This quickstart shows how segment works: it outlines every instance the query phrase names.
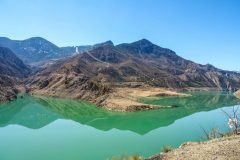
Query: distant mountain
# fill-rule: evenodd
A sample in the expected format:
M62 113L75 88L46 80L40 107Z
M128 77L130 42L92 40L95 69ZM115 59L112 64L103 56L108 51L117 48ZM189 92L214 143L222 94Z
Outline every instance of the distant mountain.
M92 45L84 45L82 46L73 46L63 47L59 48L61 49L61 52L59 53L63 54L63 56L62 54L63 58L67 56L71 56L75 54L76 54L76 47L78 48L78 52L81 53L85 51L91 50L92 49ZM65 56L64 54L65 52Z
M129 44L122 44L115 47L125 54L132 56L142 62L146 63L147 69L148 67L148 72L144 72L146 76L151 78L154 85L158 85L164 87L182 88L185 87L210 87L214 88L232 90L240 87L240 74L234 72L221 70L209 64L205 65L198 64L191 61L185 59L179 56L173 51L169 49L163 48L156 45L145 39Z
M152 58L156 57L157 58L161 58L161 56L166 56L164 57L171 56L176 56L176 53L169 49L163 48L151 43L151 42L146 39L144 39L131 43L127 43L121 44L115 47L118 49L122 52L136 56L141 58L145 57L143 58L149 57L147 58Z
M97 48L103 46L114 46L113 42L109 40L109 41L104 42L100 43L98 43L92 46L92 48Z
M115 87L129 87L150 86L172 88L211 88L222 90L235 90L236 88L240 88L240 74L238 73L222 70L210 65L201 65L185 59L179 56L172 50L160 47L145 39L143 39L135 42L122 44L115 46L110 42L101 44L91 50L75 56L68 59L59 61L40 72L29 80L28 82L33 91L44 93L48 95L64 97L78 98L83 99L90 100L98 104L103 102L106 97L105 96Z
M24 40L12 40L8 38L4 37L0 37L0 46L10 48L18 57L24 61L24 63L29 64L36 62L44 61L53 59L57 59L66 57L71 56L75 53L75 47L59 47L43 38L39 37L35 37ZM86 50L91 47L89 46L80 46L78 47L80 52Z

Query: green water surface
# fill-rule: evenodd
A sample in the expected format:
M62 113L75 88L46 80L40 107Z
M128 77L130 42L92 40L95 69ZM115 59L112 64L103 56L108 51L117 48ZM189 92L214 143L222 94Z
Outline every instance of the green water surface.
M186 97L145 98L140 100L145 103L163 105L173 105L178 107L176 108L163 109L130 113L122 113L112 112L97 108L93 104L86 102L54 98L24 96L23 98L19 98L15 101L0 105L0 160L101 160L112 159L112 157L123 155L142 155L146 157L160 152L160 149L165 145L169 145L176 147L182 143L188 141L194 141L205 140L202 128L208 130L212 128L219 128L223 131L227 131L227 119L220 109L228 110L233 106L240 104L240 100L234 97L233 94L224 92L192 92L192 97Z

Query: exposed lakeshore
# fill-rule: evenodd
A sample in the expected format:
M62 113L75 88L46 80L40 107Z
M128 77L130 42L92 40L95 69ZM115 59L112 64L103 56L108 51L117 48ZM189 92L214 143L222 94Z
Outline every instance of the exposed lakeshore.
M173 150L166 153L159 154L152 157L145 159L148 160L178 160L182 159L187 160L208 160L212 159L223 160L239 160L240 156L240 148L238 147L240 143L240 135L233 135L233 136L210 140L211 141L199 142L188 142L183 144L178 148Z
M180 93L162 88L145 87L139 88L128 88L126 87L122 88L114 88L110 93L94 98L90 99L86 99L96 104L100 107L102 107L109 110L115 111L126 112L130 112L142 110L147 110L165 108L172 108L176 106L165 106L146 104L140 102L139 99L141 97L157 97L176 96L180 96L184 97L192 95L181 93ZM68 92L52 92L48 90L47 91L43 91L33 90L30 94L37 95L48 96L65 98L78 99L77 94L68 94Z
M240 90L239 90L235 92L234 95L238 98L240 98Z

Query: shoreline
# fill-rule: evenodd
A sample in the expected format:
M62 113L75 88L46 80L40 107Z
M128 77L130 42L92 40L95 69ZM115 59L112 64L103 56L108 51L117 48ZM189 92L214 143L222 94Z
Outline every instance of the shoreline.
M223 160L227 159L236 160L240 159L240 149L238 146L240 142L240 135L233 135L225 137L199 142L187 142L182 144L177 148L170 151L166 153L160 153L148 158L145 158L145 160L169 160L169 159L173 160L186 159L197 160L216 159Z
M111 91L102 95L93 95L89 92L85 92L86 96L78 97L78 93L82 91L69 92L68 90L40 90L35 88L29 89L21 85L17 88L19 92L27 92L32 95L38 96L47 96L59 98L66 98L80 100L88 101L95 104L98 107L106 109L111 111L122 112L133 112L140 111L157 109L166 108L174 108L177 106L170 106L154 105L142 103L139 99L144 98L149 98L172 97L182 97L191 96L190 94L180 93L178 92L185 91L220 91L216 88L183 88L179 89L169 88L162 88L146 86L144 87L116 87L111 89ZM236 93L239 93L239 91L234 94L237 97Z
M129 88L125 87L123 88L115 88L113 94L110 95L102 104L103 108L114 111L127 112L131 112L143 110L148 110L164 108L173 108L176 106L166 106L156 105L146 104L139 101L139 98L143 98L162 97L171 96L171 97L175 96L179 96L183 97L188 96L192 96L189 94L179 93L165 89L161 88L147 87L141 88L143 87L135 88Z
M174 91L161 88L149 87L144 87L134 88L125 87L121 88L115 88L109 93L105 95L98 96L95 96L91 99L87 99L75 97L74 96L73 94L69 94L62 92L59 95L58 92L47 92L40 90L34 90L30 91L30 94L35 95L47 96L63 98L67 98L81 100L85 100L93 103L97 105L98 107L106 109L111 111L124 112L132 112L145 110L149 110L165 108L175 108L175 106L165 106L157 105L145 104L139 101L140 96L141 97L148 98L155 97L178 96L182 97L191 96L190 94L178 93Z

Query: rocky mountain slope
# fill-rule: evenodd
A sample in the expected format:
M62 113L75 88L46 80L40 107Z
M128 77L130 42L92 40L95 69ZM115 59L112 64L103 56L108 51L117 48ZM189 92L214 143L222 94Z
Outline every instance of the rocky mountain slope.
M15 82L14 79L8 76L0 75L0 102L4 102L9 101L16 99L17 95L16 97L18 91L17 90L15 86Z
M128 44L122 44L115 46L109 41L96 46L91 50L64 60L57 61L56 63L46 68L28 80L28 85L31 89L31 91L39 94L84 99L92 101L100 105L108 105L106 100L110 97L123 100L127 97L119 97L119 88L130 87L154 87L177 88L181 89L186 88L212 88L220 90L233 90L240 87L240 74L238 73L222 70L210 65L202 65L186 60L182 58L172 51L158 46L143 38L142 40ZM115 103L112 105L119 105Z
M0 102L2 101L6 101L11 100L16 98L17 91L16 86L17 83L19 85L20 80L24 78L28 75L30 74L30 69L13 53L10 49L6 48L0 47Z
M14 54L10 49L6 48L0 47L0 75L5 75L9 76L18 77L22 78L27 76L30 72L30 69Z
M8 38L4 37L0 37L0 46L2 47L6 47L12 50L19 58L23 60L24 63L29 64L48 60L53 59L66 58L64 57L72 56L75 52L75 47L59 47L43 38L39 37L35 37L24 40L12 40ZM90 49L91 46L79 46L78 48L79 52L84 51Z
M160 88L174 89L211 88L221 90L235 90L240 88L240 75L239 73L222 70L210 65L201 65L185 59L179 56L172 50L160 47L145 39L140 40L132 43L125 43L116 46L110 41L90 46L83 47L84 52L68 57L75 47L68 47L60 48L48 41L42 38L37 37L21 41L15 41L5 38L0 38L0 45L8 46L14 49L22 59L31 62L45 60L50 62L44 68L36 69L35 74L25 80L25 84L32 93L44 95L88 100L95 103L100 106L107 106L108 109L133 111L145 108L151 109L164 106L147 106L136 101L137 97L136 93L140 91L147 95L176 95L176 94ZM28 68L10 49L0 47L0 73L2 80L2 86L4 86L5 79L14 79L24 78L31 72ZM15 81L8 80L7 86L12 86ZM50 61L53 58L59 58L64 56L65 58ZM124 90L129 91L124 94Z
M113 85L135 84L144 85L173 88L196 87L205 87L230 90L233 90L240 87L240 74L233 72L221 70L210 65L202 65L183 59L174 52L168 49L162 48L144 39L130 44L123 44L115 46L108 43L100 46L88 52L83 53L63 61L59 61L55 64L45 69L40 75L47 75L53 73L68 74L72 73L77 74L81 74L94 80Z

